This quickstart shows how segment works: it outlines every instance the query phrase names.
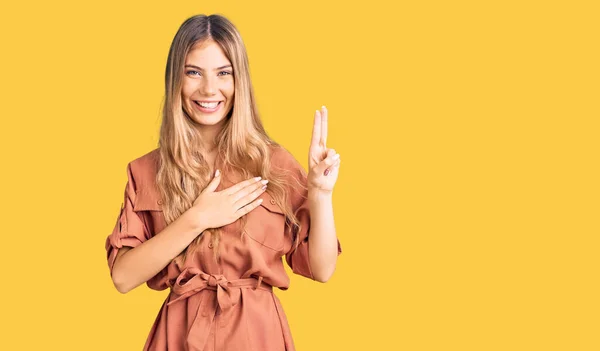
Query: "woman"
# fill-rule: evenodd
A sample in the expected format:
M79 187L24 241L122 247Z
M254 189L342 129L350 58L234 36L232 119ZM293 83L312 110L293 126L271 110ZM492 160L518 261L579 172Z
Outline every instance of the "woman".
M197 15L188 19L181 25L171 45L166 68L166 89L159 147L128 163L125 197L116 226L106 242L109 270L115 286L120 292L125 293L144 283L154 290L172 289L157 317L143 350L295 350L289 328L279 301L273 293L273 287L285 290L290 285L282 261L282 255L295 273L320 282L326 282L333 273L341 248L335 232L332 204L332 191L338 175L340 160L335 151L326 147L327 110L316 111L309 155L308 175L291 154L268 137L259 118L250 80L246 50L237 29L225 17Z

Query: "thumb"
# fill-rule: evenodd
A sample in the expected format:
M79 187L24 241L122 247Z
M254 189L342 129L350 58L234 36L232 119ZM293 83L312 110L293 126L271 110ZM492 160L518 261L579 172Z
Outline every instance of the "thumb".
M220 182L221 176L221 172L218 170L216 170L215 175L213 178L206 187L204 191L202 192L214 192L218 186Z
M329 168L334 165L339 157L339 156L334 149L330 149L327 151L327 155L325 159L320 162L319 163L316 167L315 171L316 170L317 174L324 174L325 170Z

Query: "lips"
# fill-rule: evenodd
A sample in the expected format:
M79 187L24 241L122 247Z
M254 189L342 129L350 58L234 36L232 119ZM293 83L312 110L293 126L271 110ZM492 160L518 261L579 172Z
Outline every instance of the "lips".
M220 109L221 106L223 101L193 101L195 106L198 111L205 113L211 113L216 111Z
M194 101L196 104L204 108L212 109L216 108L220 101L209 101L211 102L203 101Z

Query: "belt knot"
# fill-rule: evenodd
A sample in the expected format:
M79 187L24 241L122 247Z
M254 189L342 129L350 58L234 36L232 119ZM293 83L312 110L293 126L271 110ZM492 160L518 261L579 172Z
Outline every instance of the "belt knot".
M241 300L241 288L261 289L271 291L273 286L263 283L262 275L258 278L250 278L236 279L230 281L220 274L208 274L195 267L188 267L182 271L171 288L175 298L168 302L167 306L176 302L187 298L204 290L216 292L213 298L203 298L198 308L198 312L192 323L186 341L187 349L191 351L203 349L216 314L218 307L223 311L221 324L226 326L229 318L227 312Z
M226 279L221 275L216 276L212 274L210 275L208 275L208 281L207 279L208 286L215 287L216 287L219 282L219 285L224 284L222 283L226 284Z

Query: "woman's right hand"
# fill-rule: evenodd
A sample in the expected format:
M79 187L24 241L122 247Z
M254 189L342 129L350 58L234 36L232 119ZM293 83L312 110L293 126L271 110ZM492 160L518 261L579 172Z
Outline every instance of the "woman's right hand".
M221 175L218 169L214 177L196 199L189 211L194 214L189 217L193 226L202 230L212 228L216 228L230 224L259 206L263 199L256 199L267 189L268 180L263 180L259 177L252 178L238 183L226 189L216 192L215 191L220 182Z

